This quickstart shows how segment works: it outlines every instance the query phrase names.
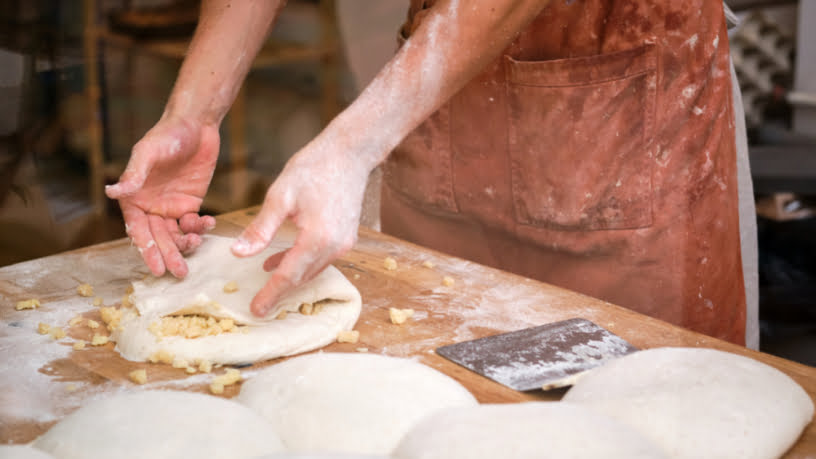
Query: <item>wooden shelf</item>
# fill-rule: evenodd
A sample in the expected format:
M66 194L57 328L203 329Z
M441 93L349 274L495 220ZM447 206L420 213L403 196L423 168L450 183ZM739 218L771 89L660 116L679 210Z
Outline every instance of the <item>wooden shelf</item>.
M290 43L275 41L267 41L254 60L252 67L257 68L319 60L334 55L337 51L336 45L305 45L298 43ZM185 57L189 44L189 39L142 40L120 33L111 30L106 27L96 27L92 32L102 43L122 48L131 49L165 58L181 59Z

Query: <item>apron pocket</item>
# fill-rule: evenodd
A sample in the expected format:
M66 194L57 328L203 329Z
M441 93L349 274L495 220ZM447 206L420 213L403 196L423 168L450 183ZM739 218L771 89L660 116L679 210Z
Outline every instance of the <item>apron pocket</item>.
M505 57L505 66L510 124L508 135L514 210L517 223L559 230L579 230L630 229L648 227L652 224L651 142L656 93L657 71L655 45L647 45L630 50L589 57L530 62Z

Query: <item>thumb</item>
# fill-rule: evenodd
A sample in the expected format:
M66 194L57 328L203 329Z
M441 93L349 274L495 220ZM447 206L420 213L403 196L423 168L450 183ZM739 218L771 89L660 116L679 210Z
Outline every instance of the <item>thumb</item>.
M267 247L278 230L287 214L279 208L277 209L267 201L264 204L259 214L243 231L231 248L233 254L239 257L245 257L255 255Z
M138 154L135 148L125 170L116 184L106 186L105 191L107 196L112 199L117 199L128 196L136 192L142 188L153 165L153 159L151 155L147 154Z

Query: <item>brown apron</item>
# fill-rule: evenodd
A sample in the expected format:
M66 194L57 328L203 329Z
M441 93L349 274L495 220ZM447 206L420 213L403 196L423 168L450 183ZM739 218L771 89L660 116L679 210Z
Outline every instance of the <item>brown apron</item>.
M736 167L727 30L720 0L553 0L504 53L402 142L386 162L381 214L383 231L424 246L587 294L719 338L744 345L745 301L740 253ZM433 2L413 1L403 35L409 36Z

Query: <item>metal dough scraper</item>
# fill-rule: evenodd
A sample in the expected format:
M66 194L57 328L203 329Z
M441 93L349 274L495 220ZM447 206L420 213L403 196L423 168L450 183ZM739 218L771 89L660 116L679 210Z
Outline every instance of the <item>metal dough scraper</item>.
M567 320L440 347L435 351L442 356L479 374L518 391L527 391L537 389L547 390L572 385L580 374L618 357L637 351L633 346L618 336L586 319L576 318Z

